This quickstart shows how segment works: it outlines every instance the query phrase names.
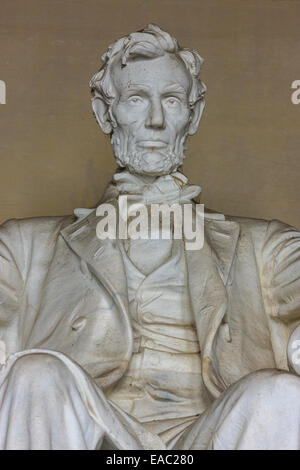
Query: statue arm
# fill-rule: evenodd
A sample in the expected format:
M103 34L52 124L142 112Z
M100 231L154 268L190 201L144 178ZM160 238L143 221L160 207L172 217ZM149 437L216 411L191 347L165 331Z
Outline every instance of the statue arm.
M294 322L296 320L300 320L300 232L295 228L275 220L269 223L263 248L263 271L262 276L263 288L267 292L268 300L271 310L271 316L281 320L286 323Z
M291 365L288 353L289 345L292 339L291 334L300 323L300 232L295 228L273 219L268 225L261 253L262 258L258 264L261 271L261 286L270 334L270 336L276 367L283 370L294 369ZM300 370L296 373L300 376Z
M0 362L4 363L5 355L20 349L21 345L21 315L25 281L24 277L25 269L24 243L19 226L18 220L9 220L0 226Z

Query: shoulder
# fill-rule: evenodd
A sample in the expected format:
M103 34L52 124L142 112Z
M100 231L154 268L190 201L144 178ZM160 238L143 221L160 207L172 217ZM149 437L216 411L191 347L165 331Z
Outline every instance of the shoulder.
M0 227L0 269L2 264L7 270L7 262L11 266L17 266L19 271L24 279L28 270L32 265L34 259L35 267L38 262L46 263L51 257L61 230L67 225L73 222L76 218L73 216L42 217L38 217L22 219L10 219L4 222Z
M275 219L259 219L243 217L226 215L225 220L236 222L240 227L241 231L248 232L246 231L259 234L263 234L267 237L271 235L282 234L288 234L298 232L297 228L294 227L282 221Z
M265 232L267 229L270 222L270 220L254 218L250 218L237 216L226 215L224 220L235 222L239 225L241 230L246 231L250 231Z
M278 255L282 250L288 246L291 246L291 242L295 247L295 242L300 245L300 233L298 229L286 223L276 219L269 220L240 217L230 216L226 216L226 219L238 223L240 230L240 238L250 238L254 245L260 248L265 256L273 255L274 256Z
M23 231L39 232L41 231L43 232L48 230L50 231L54 231L57 229L62 229L66 225L75 221L77 216L73 215L59 216L44 216L19 219L15 218L4 221L0 226L0 230L8 231L12 231L17 229L21 229Z
M66 215L68 216L37 217L18 219L9 219L0 225L0 241L7 243L22 242L22 244L31 244L34 240L43 238L45 240L57 236L62 229L76 220L75 215Z

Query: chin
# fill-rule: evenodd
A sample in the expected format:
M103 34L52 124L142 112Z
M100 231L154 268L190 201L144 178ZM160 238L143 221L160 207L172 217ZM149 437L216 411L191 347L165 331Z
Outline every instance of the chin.
M117 158L117 162L120 166L125 167L129 172L141 175L154 176L162 176L170 174L177 170L181 165L182 167L184 156L176 156L170 153L166 154L159 152L143 153L137 152L123 159Z
M145 167L146 168L141 167L137 168L133 166L130 166L126 168L132 173L134 173L142 175L157 176L161 176L169 174L176 170L172 168L160 168L162 169L157 168L153 168Z

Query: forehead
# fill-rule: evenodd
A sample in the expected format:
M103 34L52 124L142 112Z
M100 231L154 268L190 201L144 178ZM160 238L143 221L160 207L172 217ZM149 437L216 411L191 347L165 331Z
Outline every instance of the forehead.
M120 62L116 61L112 68L112 73L113 81L117 91L121 92L133 86L140 85L148 87L149 89L162 88L172 85L180 85L188 94L191 87L191 77L182 60L174 54L165 53L165 55L152 59L139 59L128 61L126 67L121 67Z

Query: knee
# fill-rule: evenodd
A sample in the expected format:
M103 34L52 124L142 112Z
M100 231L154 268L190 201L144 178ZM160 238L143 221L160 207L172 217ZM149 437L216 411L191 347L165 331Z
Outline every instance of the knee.
M276 401L280 398L281 403L295 399L298 403L300 399L300 378L290 373L274 369L275 370L268 370L258 371L249 375L245 380L245 389L247 396L253 403L256 406L263 403L268 403L268 404L274 400Z
M54 382L58 380L60 381L67 378L68 372L67 368L59 358L46 353L37 353L35 354L30 354L19 357L16 361L12 368L11 374L16 377L17 377L19 384L30 383L31 385L38 384L40 388L44 384L46 385Z

